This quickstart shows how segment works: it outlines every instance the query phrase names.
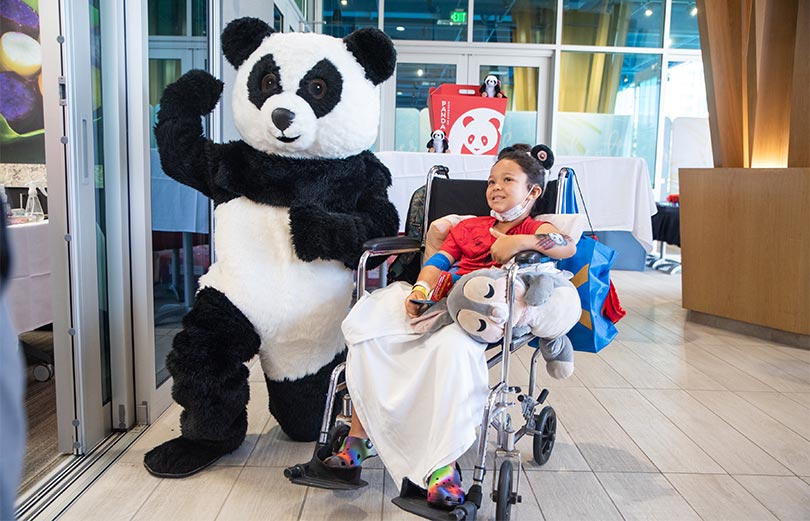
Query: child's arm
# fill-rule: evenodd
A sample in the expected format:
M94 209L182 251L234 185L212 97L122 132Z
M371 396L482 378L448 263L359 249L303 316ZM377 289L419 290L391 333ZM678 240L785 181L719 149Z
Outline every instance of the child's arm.
M491 248L492 259L501 264L506 263L521 251L534 250L556 259L564 259L573 256L576 252L576 244L569 236L562 233L556 227L549 223L544 223L537 230L534 235L522 234L509 236L493 229L489 230L497 239Z
M414 286L412 291L406 299L405 304L406 313L411 317L416 317L419 313L421 306L410 301L413 300L423 300L427 299L430 292L434 287L440 275L443 270L430 261L438 256L443 256L437 259L441 262L449 262L448 267L454 263L455 259L448 253L440 249L426 264L420 272L417 278L417 282Z

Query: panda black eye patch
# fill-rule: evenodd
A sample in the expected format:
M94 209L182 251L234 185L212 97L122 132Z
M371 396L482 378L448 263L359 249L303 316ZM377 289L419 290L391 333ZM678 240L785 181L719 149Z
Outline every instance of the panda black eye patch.
M341 98L343 81L340 73L337 69L329 60L323 59L310 69L302 79L299 84L297 95L304 99L312 108L315 115L319 118L327 114L337 105Z
M248 79L248 98L259 109L268 98L274 95L279 94L282 90L280 71L274 60L272 55L266 55L259 60L253 67Z

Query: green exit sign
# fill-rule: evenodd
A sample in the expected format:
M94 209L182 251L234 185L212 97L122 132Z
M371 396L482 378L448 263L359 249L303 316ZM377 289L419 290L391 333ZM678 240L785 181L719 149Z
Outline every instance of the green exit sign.
M459 24L466 23L467 15L466 11L461 10L457 10L450 13L450 19L452 23L457 23Z

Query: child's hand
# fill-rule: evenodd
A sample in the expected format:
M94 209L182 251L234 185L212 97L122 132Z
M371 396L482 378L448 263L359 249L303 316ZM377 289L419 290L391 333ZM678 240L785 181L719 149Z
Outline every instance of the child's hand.
M522 239L517 236L510 236L502 233L490 227L490 232L496 239L491 248L491 255L494 261L500 264L505 264L517 254L522 248Z
M405 304L405 309L408 317L413 318L417 317L420 313L422 305L410 301L413 300L418 300L426 298L421 292L416 291L412 291L406 299Z

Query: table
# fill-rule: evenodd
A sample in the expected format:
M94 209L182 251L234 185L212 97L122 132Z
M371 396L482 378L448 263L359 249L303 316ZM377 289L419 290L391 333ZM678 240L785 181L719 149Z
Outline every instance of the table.
M40 222L12 225L7 228L9 245L12 256L12 264L6 297L16 335L53 322L52 304L50 252L48 241L48 220Z
M629 232L646 252L651 252L653 244L651 216L656 213L655 199L652 190L646 162L642 158L557 156L548 180L555 179L563 166L573 168L578 178L594 229L598 231L620 231ZM392 175L392 186L389 190L389 197L396 207L400 217L400 231L404 230L408 207L413 191L424 184L427 173L432 165L441 164L449 167L451 178L468 179L486 179L496 156L483 156L410 152L377 152L376 156L388 167Z
M679 206L677 205L662 203L656 203L657 213L653 215L651 220L653 233L653 238L659 245L659 252L658 256L652 255L648 256L647 265L655 269L673 274L681 272L681 263L676 260L667 257L666 244L669 244L680 247L680 225Z
M657 241L662 241L672 245L680 247L680 227L679 206L670 204L656 203L657 212L651 219L653 235L653 239Z

